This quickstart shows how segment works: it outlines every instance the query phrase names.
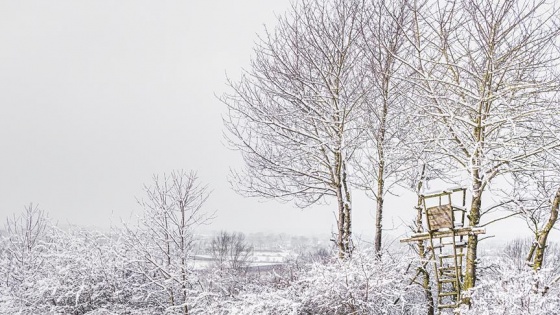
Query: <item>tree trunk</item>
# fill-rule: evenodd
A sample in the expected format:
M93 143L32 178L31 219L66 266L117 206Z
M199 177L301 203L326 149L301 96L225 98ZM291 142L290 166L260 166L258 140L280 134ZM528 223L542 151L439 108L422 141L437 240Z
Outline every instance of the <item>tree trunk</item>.
M477 254L478 240L478 236L473 234L468 236L466 264L466 268L463 286L463 291L471 289L476 285ZM480 213L482 202L482 189L481 191L482 184L480 180L475 177L473 188L473 194L471 202L471 207L469 215L469 226L473 227L478 225L480 222ZM470 298L464 298L463 303L470 305Z
M546 224L540 232L538 232L538 237L534 251L535 254L533 262L533 267L536 272L542 267L544 261L544 257L545 251L547 244L547 239L550 232L558 219L559 210L560 202L560 187L557 191L552 204L550 216Z
M431 288L430 276L428 272L425 268L421 267L420 271L423 275L423 281L422 285L424 289L425 294L428 305L427 306L427 315L434 315L435 313L434 304L434 300Z
M377 201L376 216L375 247L375 252L379 258L381 256L382 238L382 222L384 198L385 172L385 152L384 150L386 134L386 128L388 112L388 104L389 78L384 75L383 82L383 105L379 123L379 128L377 136L377 145L378 163L377 190L376 203Z
M381 258L382 238L382 223L383 209L384 199L383 194L384 184L383 175L384 167L380 162L379 169L379 175L377 187L376 208L376 213L375 224L376 228L375 230L374 249L377 256Z
M423 182L425 179L426 166L423 165L420 178L417 187L417 215L415 224L416 226L416 233L420 233L424 232L422 210L423 200L420 194L422 188ZM434 315L434 300L431 285L429 272L423 267L418 267L420 268L419 272L423 274L423 281L422 285L424 290L425 296L428 303L427 311L427 315ZM421 261L426 260L426 252L424 244L424 241L418 241L418 251Z
M165 230L164 230L166 246L165 251L167 267L167 271L168 273L171 269L171 258L172 254L170 245L171 243L169 232L168 217L168 212L167 214L168 209L164 207L164 208L161 209L162 213L161 214L164 222L164 226ZM169 295L170 304L173 306L175 305L175 299L173 289L168 289ZM166 272L162 272L163 275L166 280L170 277Z
M345 224L344 205L341 194L341 189L337 187L337 197L338 211L337 234L338 232L337 239L337 245L339 253L339 258L343 259L346 257L346 253L344 245L344 228Z
M352 252L351 235L351 200L349 188L347 184L346 173L346 168L345 164L341 159L339 154L338 158L341 167L337 168L339 181L336 186L336 192L338 208L338 234L337 245L339 249L339 256L342 260L350 257Z
M181 220L181 224L179 228L180 241L181 251L181 287L184 306L183 304L183 315L188 315L187 292L186 283L187 285L187 263L186 259L187 251L185 240L186 220L185 215L187 210L183 200L180 201Z
M351 206L349 198L349 193L344 191L343 187L339 187L337 194L337 197L341 196L338 200L338 232L337 245L339 249L339 257L343 259L351 257L352 248L351 241Z
M482 125L483 118L482 111L482 104L481 102L476 120L476 126L473 133L474 139L478 145L470 158L471 162L472 189L471 206L470 212L468 216L470 227L476 227L480 222L480 214L482 202L482 195L484 187L481 174L481 157L484 140L484 128ZM477 255L478 241L478 236L474 234L468 236L466 260L466 267L463 285L463 292L473 288L476 284ZM470 306L471 298L464 298L463 303Z

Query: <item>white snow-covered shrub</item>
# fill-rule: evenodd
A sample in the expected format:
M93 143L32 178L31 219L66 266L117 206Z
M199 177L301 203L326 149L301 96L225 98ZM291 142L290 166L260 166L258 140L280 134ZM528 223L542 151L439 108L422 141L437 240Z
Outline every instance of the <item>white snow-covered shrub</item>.
M38 263L32 272L22 270L25 266L14 265L13 260L9 257L0 258L0 270L7 270L7 266L11 266L10 273L26 275L21 281L1 281L0 286L0 314L83 314L99 309L111 307L116 304L124 304L131 300L135 288L139 286L138 276L126 272L126 261L114 252L123 250L122 245L114 236L71 228L66 231L61 230L55 227L50 227L41 240L42 250L34 255Z
M342 314L407 314L423 308L415 295L415 287L409 287L410 276L405 273L411 259L404 259L396 262L387 257L383 260L376 259L373 252L366 251L364 252L356 252L352 259L345 261L338 261L332 264L324 265L315 264L308 273L303 276L299 284L301 289L300 295L303 313Z
M551 269L544 269L536 272L528 267L520 271L518 266L506 257L499 257L489 261L482 261L481 267L483 271L476 287L470 293L472 300L472 305L470 309L464 306L461 315L551 315L560 314L560 289L557 283L551 283Z
M261 287L261 291L243 292L233 298L217 301L211 304L213 314L229 314L233 315L252 314L276 314L280 315L297 314L399 314L425 314L426 302L420 287L413 285L409 285L412 274L407 272L411 258L394 259L388 256L380 260L375 258L374 253L369 251L356 251L351 259L345 260L337 260L324 264L317 262L300 271L289 285L281 287Z

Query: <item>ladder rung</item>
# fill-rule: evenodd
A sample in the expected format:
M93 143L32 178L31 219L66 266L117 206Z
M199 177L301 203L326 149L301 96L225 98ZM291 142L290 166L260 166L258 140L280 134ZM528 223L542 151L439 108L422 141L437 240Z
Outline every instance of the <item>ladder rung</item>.
M453 278L449 278L451 279L440 279L439 282L442 283L454 283L458 282L458 280Z
M441 259L452 258L457 257L464 256L464 253L459 253L461 254L453 255L454 254L446 255L440 255L439 258Z
M445 304L441 305L438 305L438 308L454 308L458 307L458 304Z
M440 273L440 277L448 277L445 279L455 278L456 276L456 274L454 273ZM464 275L460 275L461 279L463 276Z
M458 292L448 292L444 293L440 293L439 296L442 297L449 296L453 296L458 295Z
M440 275L445 276L455 277L456 275L456 269L451 269L447 270L438 270L440 274ZM462 276L462 273L459 274Z
M455 271L456 269L455 267L451 266L449 267L439 267L438 270L441 271Z

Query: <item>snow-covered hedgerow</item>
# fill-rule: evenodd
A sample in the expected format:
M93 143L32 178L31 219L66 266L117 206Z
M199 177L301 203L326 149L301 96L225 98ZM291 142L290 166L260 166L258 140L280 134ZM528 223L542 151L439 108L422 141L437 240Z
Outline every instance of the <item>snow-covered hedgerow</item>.
M261 292L242 292L237 296L231 299L217 301L211 305L213 314L229 314L233 315L252 314L371 314L425 314L426 302L420 287L413 285L409 286L410 279L413 275L407 272L411 258L394 259L388 256L379 261L371 251L354 252L352 259L344 260L338 260L326 264L316 263L311 264L308 269L301 270L289 286L277 288L261 288Z

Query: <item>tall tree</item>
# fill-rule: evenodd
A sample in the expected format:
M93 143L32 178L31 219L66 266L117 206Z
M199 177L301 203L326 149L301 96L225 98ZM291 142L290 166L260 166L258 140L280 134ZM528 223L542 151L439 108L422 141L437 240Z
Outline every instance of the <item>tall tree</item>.
M385 196L398 181L398 176L403 175L403 171L417 160L407 144L411 128L407 113L407 89L411 86L402 78L407 70L398 59L397 55L404 56L408 53L403 25L410 25L410 11L408 7L408 0L391 1L381 0L366 1L361 13L360 25L361 36L360 47L363 51L364 62L355 66L362 66L365 101L362 108L363 114L364 141L358 149L353 167L356 171L356 184L375 200L375 231L374 250L380 256L382 247L382 222Z
M469 216L471 226L480 225L483 212L483 193L496 177L527 167L531 157L544 154L546 150L560 146L557 123L553 117L559 117L557 93L558 89L558 59L559 11L554 5L538 0L511 1L451 0L415 4L413 12L415 17L415 32L408 38L415 46L415 58L409 60L401 59L416 71L411 80L421 92L416 105L416 113L420 119L428 119L440 128L438 132L428 138L437 144L437 153L447 157L467 175L472 195ZM469 289L475 286L478 238L472 234L468 239L466 271L463 287Z
M362 52L357 46L359 35L357 24L363 1L328 0L306 0L294 3L289 13L279 18L276 28L262 37L255 47L250 69L246 70L238 82L230 82L231 92L221 97L229 110L224 119L228 139L233 148L241 151L245 164L243 170L233 175L236 190L246 195L295 201L296 205L303 207L334 197L337 203L337 241L340 257L349 256L352 250L351 235L351 217L352 207L350 186L348 180L349 162L360 142L361 130L356 126L358 111L364 99L359 65L363 59Z

